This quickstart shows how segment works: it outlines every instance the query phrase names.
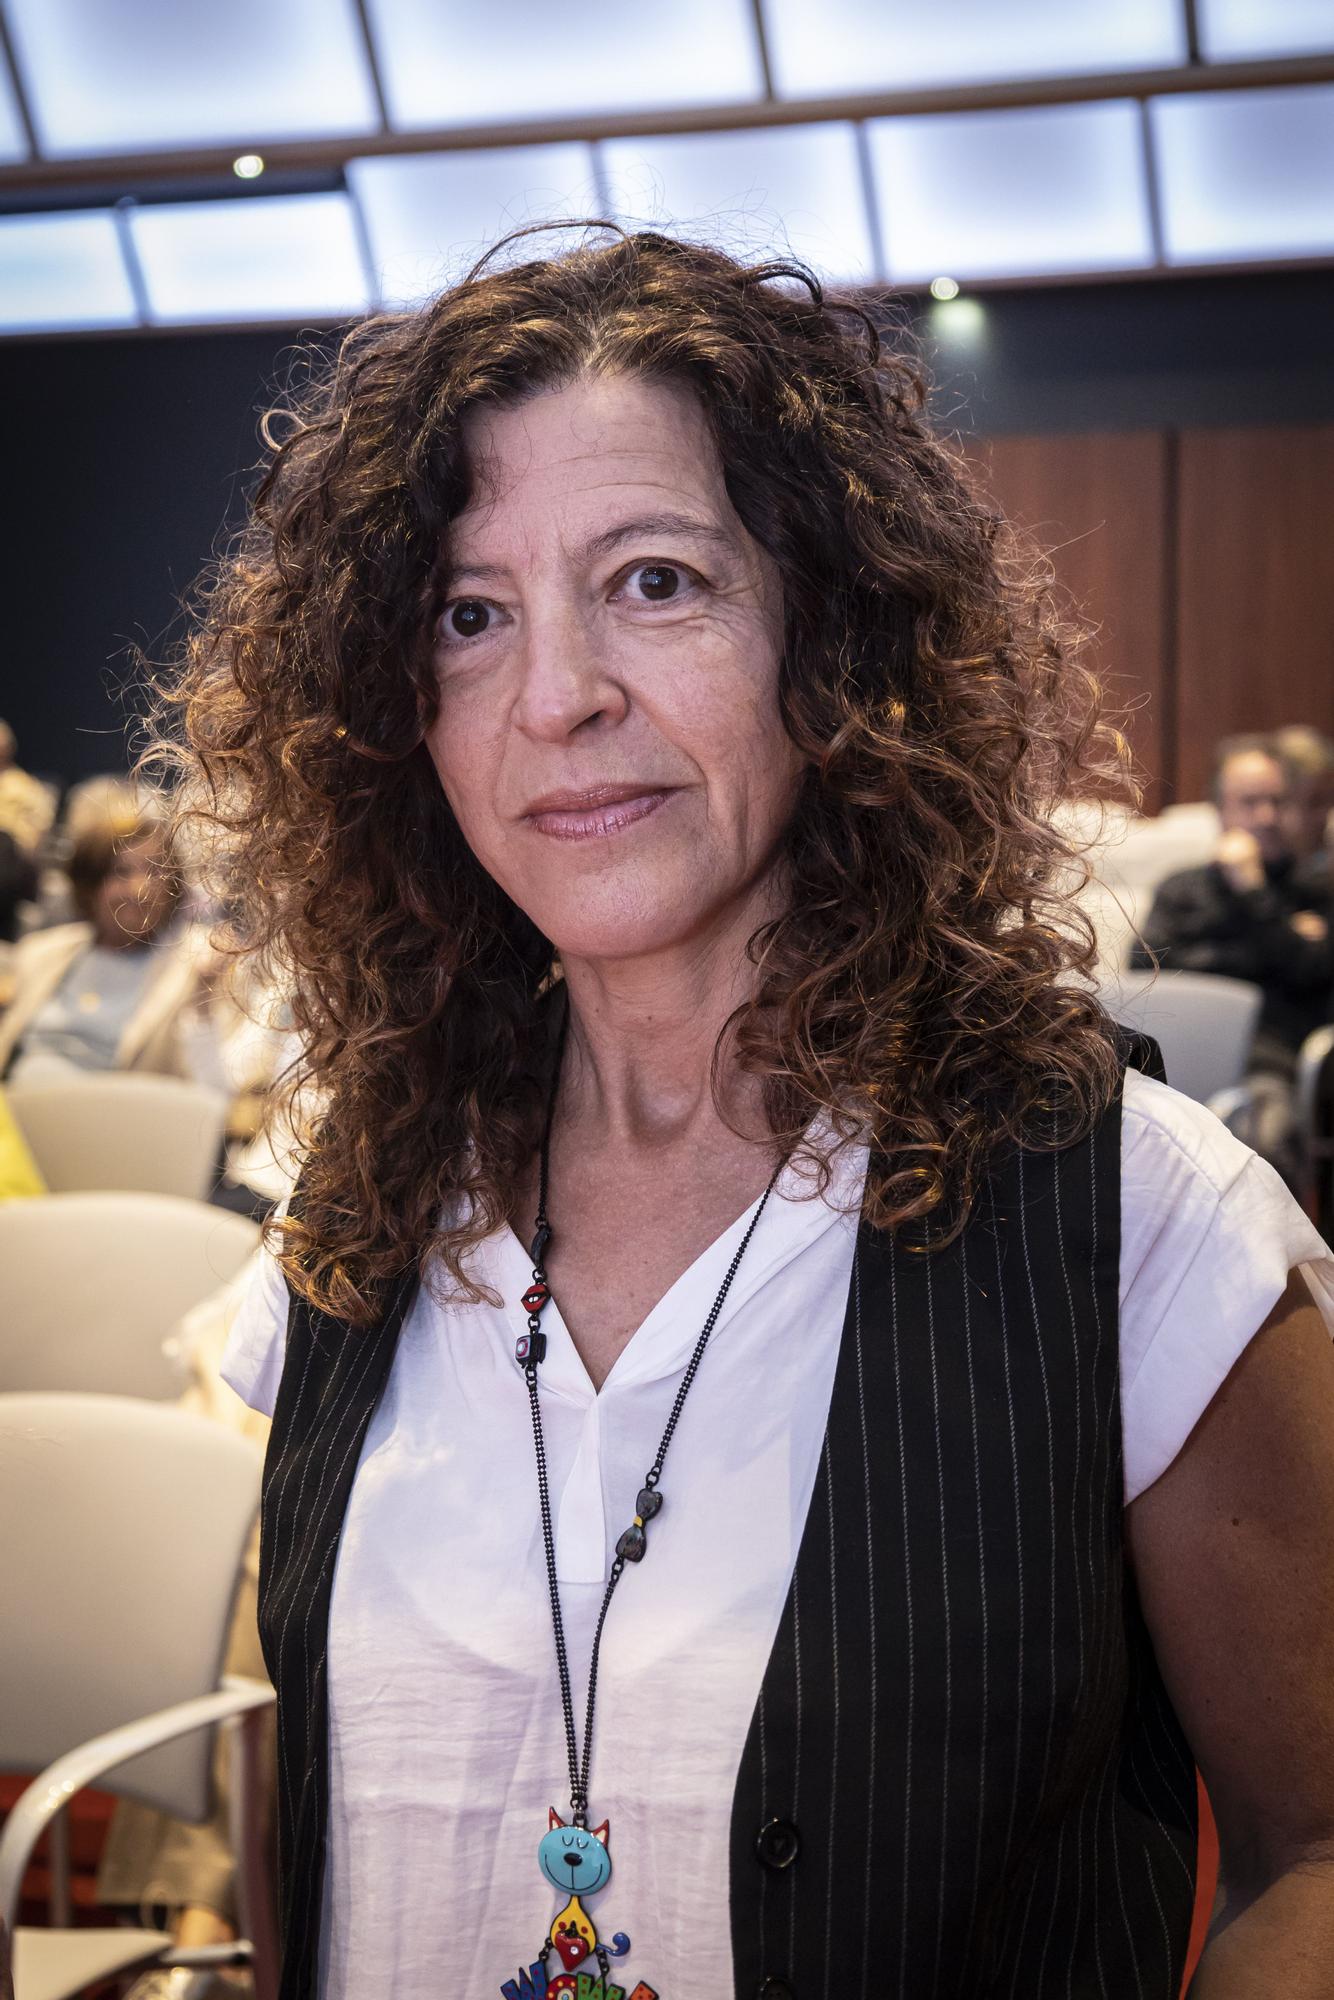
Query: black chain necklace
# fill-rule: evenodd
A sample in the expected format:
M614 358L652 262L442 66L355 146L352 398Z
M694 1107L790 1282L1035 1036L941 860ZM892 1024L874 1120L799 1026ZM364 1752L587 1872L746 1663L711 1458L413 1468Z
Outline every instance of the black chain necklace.
M530 1405L548 1588L567 1749L571 1812L568 1825L552 1808L538 1857L543 1876L570 1899L554 1920L535 1963L502 1990L520 2000L531 1994L572 1994L578 1989L573 1969L591 1957L599 1964L601 1999L621 1995L624 1989L609 1984L609 1957L620 1958L631 1946L626 1934L617 1931L607 1946L601 1943L580 1899L604 1887L611 1874L607 1824L589 1830L589 1785L600 1647L610 1603L627 1564L641 1562L647 1550L647 1526L664 1504L658 1481L687 1397L739 1267L785 1163L780 1162L761 1197L701 1329L674 1400L656 1452L639 1491L633 1521L619 1536L596 1622L591 1650L582 1752L580 1756L557 1572L547 1464L538 1388L538 1370L547 1350L539 1318L552 1296L545 1265L552 1238L548 1204L551 1135L569 1016L566 1002L540 1150L538 1204L531 1247L534 1276L521 1301L528 1315L528 1331L516 1341L516 1359L523 1369ZM658 2000L655 1991L641 1980L629 2000ZM548 1984L547 1963L553 1950L559 1957L563 1971Z

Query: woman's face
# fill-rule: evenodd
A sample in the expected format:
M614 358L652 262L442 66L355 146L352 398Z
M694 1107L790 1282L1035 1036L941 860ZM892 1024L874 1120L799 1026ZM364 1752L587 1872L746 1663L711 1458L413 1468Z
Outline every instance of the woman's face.
M99 943L115 947L147 942L160 930L172 913L175 899L161 841L155 835L125 843L115 853L110 868L97 893L94 909L94 925Z
M702 939L764 902L803 763L782 725L777 697L783 608L777 572L733 511L701 408L685 389L622 378L582 381L472 420L468 436L477 498L450 530L446 599L434 640L441 703L426 744L464 836L481 864L565 956L623 959Z

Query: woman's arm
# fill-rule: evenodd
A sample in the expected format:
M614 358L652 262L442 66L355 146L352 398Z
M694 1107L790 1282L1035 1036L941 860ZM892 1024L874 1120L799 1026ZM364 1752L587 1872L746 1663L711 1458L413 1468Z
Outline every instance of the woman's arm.
M1334 2000L1334 1348L1298 1272L1246 1350L1170 1469L1127 1510L1128 1541L1146 1617L1164 1676L1209 1791L1219 1826L1225 1905L1215 1922L1191 1995L1199 2000Z

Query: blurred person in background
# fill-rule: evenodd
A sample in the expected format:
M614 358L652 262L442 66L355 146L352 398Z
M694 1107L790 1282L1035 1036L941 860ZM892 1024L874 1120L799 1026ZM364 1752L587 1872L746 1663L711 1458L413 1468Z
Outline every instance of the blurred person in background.
M13 943L18 935L20 905L35 902L39 892L39 882L36 864L30 852L23 848L10 832L0 827L0 944ZM0 1005L8 997L7 992L0 990Z
M1334 1012L1334 952L1330 944L1330 886L1311 874L1310 836L1315 816L1302 781L1270 735L1227 738L1217 750L1213 788L1221 825L1217 848L1210 863L1171 874L1159 886L1131 958L1132 966L1223 975L1259 986L1263 1000L1247 1073L1254 1101L1246 1139L1294 1185L1300 1170L1294 1151L1293 1082L1301 1042ZM1295 839L1307 843L1303 869Z
M198 928L174 924L184 887L161 820L146 810L125 808L80 828L65 864L78 921L28 934L15 949L11 999L0 1021L0 1073L15 1077L59 1070L132 1070L182 1077L196 1075L208 1036L200 1017L212 955Z
M55 817L55 795L53 789L21 768L17 761L17 745L14 731L7 722L0 720L0 830L11 835L21 849L30 856L36 854Z
M1282 828L1286 846L1293 858L1300 884L1331 890L1331 822L1334 817L1334 741L1309 725L1289 725L1275 732L1272 741L1288 773L1288 795L1282 812Z
M100 773L73 783L65 795L58 834L71 847L84 833L129 814L151 809L151 801L146 802L138 786L123 773Z

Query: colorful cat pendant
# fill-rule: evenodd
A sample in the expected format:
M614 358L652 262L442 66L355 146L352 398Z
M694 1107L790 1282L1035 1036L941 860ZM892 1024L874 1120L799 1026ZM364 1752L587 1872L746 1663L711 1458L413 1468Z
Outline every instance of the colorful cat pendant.
M614 1933L609 1943L600 1944L595 1926L580 1900L601 1890L611 1876L607 1821L594 1830L567 1824L552 1807L548 1831L539 1844L538 1862L545 1879L569 1898L553 1920L538 1960L501 1988L502 2000L626 2000L625 1989L610 1982L607 1960L622 1957L630 1950L630 1938L623 1932ZM629 2000L660 2000L657 1992L642 1981L637 1984ZM548 1973L548 1960L554 1952L562 1969L552 1978Z

